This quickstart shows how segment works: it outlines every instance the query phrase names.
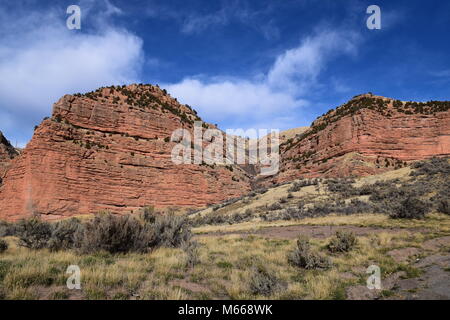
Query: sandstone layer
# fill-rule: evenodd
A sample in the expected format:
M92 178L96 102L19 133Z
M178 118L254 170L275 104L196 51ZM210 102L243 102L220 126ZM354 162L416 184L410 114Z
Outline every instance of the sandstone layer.
M11 160L16 157L19 153L18 152L11 144L6 138L0 130L0 184L1 186L4 175L9 167Z
M192 130L194 120L200 120L195 111L187 105L180 104L157 86L143 85L132 85L125 87L115 87L103 88L87 94L66 95L54 104L52 117L43 121L36 129L33 137L21 155L12 161L11 167L5 175L0 191L0 218L14 220L37 213L50 220L67 216L90 214L103 210L108 210L115 213L132 213L145 206L153 205L157 208L174 206L195 208L241 196L250 190L250 180L248 174L237 166L228 166L184 164L176 166L171 159L171 150L175 143L169 140L173 131L180 128Z
M300 177L342 177L371 175L403 166L411 161L450 155L450 102L431 101L427 103L406 102L368 94L364 94L356 97L340 107L330 111L313 122L308 130L290 139L281 145L281 160L280 173L273 181L278 182L284 182Z
M367 94L355 97L347 103L318 118L309 128L298 128L282 133L280 151L280 172L274 177L257 177L259 165L240 165L174 164L170 156L175 143L170 138L174 130L183 128L192 133L194 121L201 120L191 107L181 104L157 86L145 85L128 86L103 88L86 94L66 95L54 104L52 117L44 120L36 129L33 138L20 156L1 134L0 153L1 175L3 182L0 186L0 218L14 220L38 213L49 219L93 213L104 210L119 213L134 213L144 206L195 208L241 196L260 186L294 180L301 177L343 177L371 175L407 165L411 161L450 155L450 102L431 101L427 103L406 102ZM216 128L210 124L203 123L203 128Z

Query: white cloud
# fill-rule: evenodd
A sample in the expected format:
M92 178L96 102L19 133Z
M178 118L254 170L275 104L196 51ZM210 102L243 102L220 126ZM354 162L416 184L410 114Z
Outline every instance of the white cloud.
M272 86L282 89L286 89L294 93L303 94L315 84L318 76L326 66L326 63L337 54L354 54L356 50L357 35L350 32L324 31L314 36L305 38L299 47L288 50L277 58L268 75L268 83Z
M356 45L359 37L355 33L324 30L303 40L298 47L287 50L278 56L273 64L263 77L252 79L227 79L223 80L214 78L204 79L193 77L189 77L178 83L164 85L170 93L181 101L194 106L205 119L209 121L237 125L244 124L248 126L257 127L263 125L270 129L274 128L285 129L296 125L293 119L300 119L302 107L307 106L312 95L308 93L318 85L318 78L332 58L342 54L351 55L356 54Z
M443 70L429 72L431 73L429 74L435 77L442 78L449 78L450 76L450 69L446 69L448 70Z
M121 11L105 1L101 16L89 16L91 1L85 1L85 6L82 5L82 31L68 30L65 25L66 13L62 11L35 12L27 15L26 11L17 17L17 11L9 15L5 10L0 18L0 75L0 105L2 117L8 113L8 121L3 120L2 125L16 128L15 133L25 132L30 136L34 124L51 113L51 105L63 95L67 93L88 91L104 85L134 82L138 81L140 67L143 57L142 40L129 32L114 27L108 24L106 18ZM91 18L97 22L102 21L101 28L88 32L83 31L84 20Z
M229 18L224 9L212 14L204 15L191 14L186 18L185 18L181 28L182 32L187 34L198 33L203 31L207 29L208 27L216 25L224 25L228 23Z
M256 10L250 7L246 1L238 0L228 0L222 2L218 10L206 13L203 11L199 11L197 7L192 8L188 5L181 11L178 7L170 4L153 1L146 7L145 11L148 16L157 19L169 20L179 24L181 32L188 35L199 34L217 27L223 27L233 23L238 23L246 26L261 34L265 38L269 40L278 39L280 35L280 31L271 17L274 7L270 4L266 5L263 9Z
M65 26L66 13L53 10L29 13L25 9L12 12L0 9L0 100L0 129L4 130L6 135L23 143L31 136L34 125L51 112L51 105L65 93L88 91L104 85L140 82L139 75L142 64L157 65L161 61L148 57L145 63L142 39L109 23L111 16L123 13L106 0L100 3L89 0L80 2L82 10L82 31L69 31ZM324 30L302 40L299 46L280 53L271 67L263 73L251 78L188 77L177 83L163 84L175 98L194 107L205 120L236 127L274 128L285 129L306 123L301 122L302 108L309 105L311 100L310 91L320 85L320 75L335 56L341 54L350 55L356 52L357 37L350 32ZM99 28L87 32L83 30L87 20Z
M196 102L192 105L198 106L202 116L219 120L237 116L245 118L252 117L264 117L276 111L280 111L279 108L290 109L294 107L303 105L304 101L296 99L292 96L281 91L279 92L274 91L264 82L260 83L237 79L218 82L205 83L199 80L188 78L179 83L170 85L165 85L174 96L182 98L183 100Z

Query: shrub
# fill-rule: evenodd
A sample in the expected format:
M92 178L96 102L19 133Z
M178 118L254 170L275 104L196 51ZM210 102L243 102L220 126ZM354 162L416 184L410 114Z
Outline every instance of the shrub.
M20 221L16 226L17 230L16 231L19 238L19 245L25 247L32 249L40 249L45 248L52 235L52 228L50 223L42 221L37 217L32 217L32 218Z
M450 194L450 182L448 181L445 183L441 183L439 184L440 188L440 190L438 194L434 196L431 200L433 201L437 211L446 214L450 215L450 200L449 202Z
M79 220L75 218L71 218L71 219L59 221L53 225L51 237L48 242L47 245L48 248L53 251L67 249L71 249L76 247L76 234L82 232L83 226Z
M352 250L357 244L357 239L355 235L351 232L339 231L337 231L335 235L330 241L327 246L328 250L333 253L344 252L348 252Z
M442 213L450 215L450 203L448 199L438 199L437 210Z
M100 251L106 251L110 253L143 252L147 251L149 247L150 235L150 231L134 217L128 216L120 216L109 214L102 214L96 216L93 220L86 223L82 231L78 232L76 236L77 246L85 253L90 253Z
M279 210L282 209L282 205L281 207L280 203L274 203L272 204L267 208L271 211Z
M0 237L10 236L15 234L15 231L14 224L9 223L5 221L0 221Z
M331 180L327 180L327 189L331 192L339 193L343 196L348 197L353 195L357 195L357 191L353 186L354 180L350 179L329 179Z
M188 241L183 247L184 252L185 250L186 256L186 267L191 268L198 264L200 262L199 253L199 246L198 242L194 241Z
M298 192L301 188L302 187L300 183L298 182L294 182L290 188L289 187L288 192Z
M432 158L432 160L417 162L412 165L413 170L410 175L412 176L425 175L446 174L446 175L450 174L450 164L446 158Z
M406 198L405 197L414 195L410 192L408 193L409 190L403 186L398 188L394 183L390 182L386 182L384 183L376 183L372 185L372 190L369 199L374 202L384 202L382 201L397 202L401 200ZM365 192L369 192L367 186L364 190Z
M177 216L172 214L166 215L158 216L155 221L151 226L151 238L150 243L151 247L179 247L186 243L190 240L192 235L190 230L190 226L187 219L185 217Z
M156 216L155 210L153 206L148 206L143 209L142 218L144 222L149 223L154 223L156 219L157 214Z
M293 251L288 254L288 261L291 265L305 269L327 269L331 267L331 263L329 259L312 250L308 239L304 237L300 237L297 241L297 246Z
M264 266L260 265L253 268L251 272L250 280L249 285L251 293L257 295L269 296L275 293L281 291L287 285L282 281L272 272L268 270Z
M303 179L305 180L301 180L294 182L288 190L288 192L296 192L300 191L301 188L306 186L317 185L319 184L319 180L317 179L313 179L307 180L309 179Z
M260 188L254 191L255 193L259 194L263 194L267 192L268 190L268 188L266 188L262 187L264 188Z
M8 249L8 245L6 241L2 239L0 239L0 253L2 253L6 251Z
M197 216L192 222L193 226L198 226L208 224L208 225L221 224L226 223L230 221L230 217L228 215L222 214L216 212L212 212L212 213L202 216Z
M408 197L400 203L399 207L394 208L393 212L390 214L391 218L399 219L423 219L427 211L427 207L424 202L416 198Z

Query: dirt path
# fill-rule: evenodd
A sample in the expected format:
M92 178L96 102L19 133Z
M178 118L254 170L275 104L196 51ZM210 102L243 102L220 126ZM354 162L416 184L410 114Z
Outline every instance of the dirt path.
M424 272L420 277L408 279L401 279L396 282L393 289L394 294L393 299L418 300L450 300L450 254L438 255L429 256L414 265L419 268Z
M358 236L365 236L376 233L387 232L392 234L404 232L405 230L410 231L421 232L428 231L425 229L413 229L370 227L346 226L320 226L299 225L295 226L266 227L258 230L219 232L211 232L198 235L198 237L204 237L213 236L215 237L229 235L240 235L247 236L251 235L260 236L273 239L295 239L300 235L305 235L314 238L326 238L332 236L338 231L343 231L352 232Z
M411 247L392 250L386 253L398 262L408 264L413 267L420 270L420 275L412 278L407 278L405 272L398 272L390 276L382 281L382 290L369 290L365 285L350 286L346 291L347 299L357 300L370 299L401 300L450 300L450 236L446 236L425 241L420 249ZM420 255L425 253L432 253L421 260Z

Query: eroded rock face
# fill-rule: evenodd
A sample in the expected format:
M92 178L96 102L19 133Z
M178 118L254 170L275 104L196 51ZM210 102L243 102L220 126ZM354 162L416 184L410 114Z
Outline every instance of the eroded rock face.
M4 175L9 167L11 160L16 157L19 153L18 152L11 144L6 138L0 130L0 184L1 186Z
M144 206L153 205L158 208L171 206L198 207L240 196L250 190L249 176L237 166L177 165L171 161L171 150L175 143L169 140L173 131L180 128L193 129L193 120L200 120L195 112L188 106L180 104L163 90L149 85L132 85L127 87L103 88L85 95L65 95L54 105L52 117L42 122L36 130L32 139L19 158L14 159L11 167L7 172L0 190L0 218L14 220L32 214L41 214L50 219L83 214L89 214L104 210L120 213L132 213Z
M427 159L436 156L450 156L450 102L433 102L425 103L403 102L370 94L365 94L354 98L344 105L317 119L307 131L288 141L281 146L281 155L282 163L280 173L276 178L276 182L288 181L300 177L336 177L361 176L374 174L404 166L410 161Z
M371 175L404 166L411 161L450 155L450 102L431 102L424 104L400 101L366 94L354 98L344 105L319 118L308 129L296 130L282 139L280 173L274 177L258 177L258 166L252 165L239 166L177 165L171 161L171 152L175 143L169 140L173 130L184 128L192 132L194 120L201 120L190 107L179 103L158 87L147 85L130 85L132 86L103 88L88 94L66 95L54 105L52 117L43 121L35 131L33 138L21 155L12 154L15 150L7 143L0 144L0 163L7 163L2 172L3 182L0 186L0 218L14 220L33 214L42 214L45 218L52 219L107 210L118 213L133 213L144 206L153 205L158 208L173 206L186 207L200 207L249 193L251 187L293 180L300 177L341 177ZM209 123L205 127L214 128Z

